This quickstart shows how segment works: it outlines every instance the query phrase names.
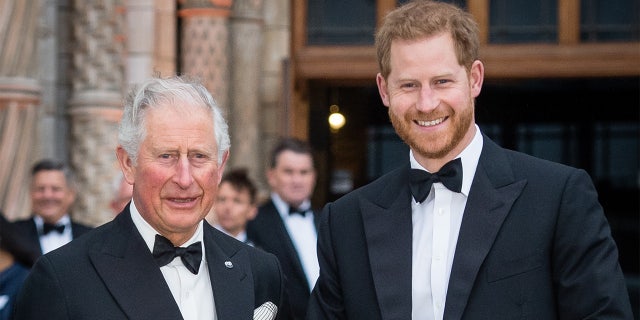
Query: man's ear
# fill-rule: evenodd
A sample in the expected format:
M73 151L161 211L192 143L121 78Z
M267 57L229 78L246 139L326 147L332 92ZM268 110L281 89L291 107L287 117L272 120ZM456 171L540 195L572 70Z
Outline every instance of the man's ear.
M266 173L265 175L267 179L267 182L271 188L273 188L275 184L274 177L274 168L269 167L266 171Z
M122 171L125 180L130 184L134 185L135 175L135 167L133 166L133 162L129 154L125 151L123 147L119 145L116 150L116 155Z
M247 221L252 220L256 217L258 209L255 205L252 205L250 212L247 215Z
M472 97L475 98L480 94L482 88L484 76L484 68L483 63L479 60L473 61L473 63L469 72L470 89L472 94Z
M389 107L389 101L388 88L387 83L385 79L381 74L382 73L378 73L376 76L376 81L379 93L380 96L382 101L385 106Z
M224 173L224 169L230 154L229 150L226 150L224 154L221 162L218 167L218 185L219 185L222 179Z

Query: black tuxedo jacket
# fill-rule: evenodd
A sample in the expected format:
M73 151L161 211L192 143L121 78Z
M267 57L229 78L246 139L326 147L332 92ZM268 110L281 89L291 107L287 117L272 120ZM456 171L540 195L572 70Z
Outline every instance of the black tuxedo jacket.
M31 267L42 254L42 249L40 243L39 234L33 217L27 219L12 221L12 228L18 233L24 236L25 242L25 249L28 250L30 255L33 259L29 261L25 261L24 264ZM72 238L75 239L92 229L91 227L71 221L71 228Z
M259 208L255 219L249 222L247 226L247 235L250 240L254 242L255 246L273 254L278 258L285 276L285 294L283 308L283 312L278 314L278 320L291 319L303 319L305 315L311 288L310 288L303 269L301 261L292 241L286 229L284 222L271 199ZM319 221L319 214L312 210L314 215L314 221L317 229Z
M632 315L624 278L618 263L618 252L592 182L584 171L553 163L501 148L484 136L484 145L470 191L462 222L452 267L443 319L631 319ZM412 239L411 194L409 188L409 163L400 168L326 206L323 211L318 235L320 274L309 303L308 319L411 319L412 289Z
M45 255L35 264L17 299L14 320L59 319L128 319L171 320L182 319L179 309L161 272L145 242L133 223L128 206L115 219L64 246ZM269 300L279 307L282 291L282 278L278 261L274 256L255 249L236 240L215 229L205 221L203 237L218 320L252 319L255 308ZM225 267L225 261L232 261L233 268Z

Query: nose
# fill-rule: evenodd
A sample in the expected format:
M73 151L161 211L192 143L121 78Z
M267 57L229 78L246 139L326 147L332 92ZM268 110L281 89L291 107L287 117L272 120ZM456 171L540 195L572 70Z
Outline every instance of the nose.
M217 206L216 204L216 209L215 209L217 213L222 215L227 214L230 210L230 205L227 203L223 201L224 202L218 202Z
M176 173L174 177L174 181L182 188L185 189L189 187L193 182L192 169L189 160L187 156L181 156L178 161L176 167Z
M42 189L41 193L43 197L48 199L52 197L53 197L54 191L53 193L53 188L49 188L49 187Z
M416 103L416 107L419 111L427 113L432 111L438 107L440 100L435 91L429 86L422 86Z

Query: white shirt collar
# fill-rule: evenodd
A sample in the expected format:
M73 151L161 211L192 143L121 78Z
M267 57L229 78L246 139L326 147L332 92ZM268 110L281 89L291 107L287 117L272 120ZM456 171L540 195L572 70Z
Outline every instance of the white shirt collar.
M71 226L71 220L68 214L66 214L60 218L55 224L56 225L60 225ZM34 217L34 221L36 225L37 230L42 230L44 222L43 218L41 216L35 215Z
M475 174L482 149L483 143L482 135L479 127L476 125L476 130L475 134L469 145L458 155L453 158L461 158L463 170L463 181L461 191L462 195L468 196ZM410 164L412 169L421 169L427 171L426 169L419 164L415 158L412 150L410 150Z
M130 211L133 222L151 252L153 252L153 249L155 241L155 235L160 233L155 230L141 215L138 210L132 198L130 207ZM202 249L202 259L205 260L205 254L203 236L203 221L200 221L194 234L188 241L180 246L185 247L198 241L201 241Z
M280 214L283 219L287 218L289 215L289 204L284 201L277 193L273 192L271 194L271 198L276 208ZM308 211L311 207L311 203L309 199L305 199L299 208L301 210Z

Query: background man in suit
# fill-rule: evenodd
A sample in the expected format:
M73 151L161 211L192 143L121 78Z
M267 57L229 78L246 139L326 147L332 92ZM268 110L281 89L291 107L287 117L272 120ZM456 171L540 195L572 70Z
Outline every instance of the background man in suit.
M628 319L632 317L624 279L618 263L618 253L591 180L584 171L549 162L500 148L480 132L474 120L474 99L480 94L485 69L478 59L478 29L471 16L453 5L433 1L414 1L391 12L377 33L376 42L380 72L376 78L379 92L396 132L410 147L407 164L326 206L321 216L318 253L321 271L309 305L308 319Z
M257 211L257 189L253 182L249 178L245 169L235 169L224 175L220 184L213 212L208 215L215 217L215 226L220 230L249 245L253 245L253 242L247 237L246 228L247 222L255 218Z
M90 230L90 227L71 220L69 210L75 200L76 192L75 179L71 169L61 162L48 159L43 159L32 166L32 174L30 192L33 216L30 218L13 222L13 226L17 232L26 236L27 241L26 245L35 260L25 262L30 268L38 257L60 247Z
M280 319L300 319L304 318L310 292L317 278L319 270L316 253L317 237L316 228L319 216L312 210L310 199L315 186L316 175L311 147L307 142L292 138L284 138L275 146L270 158L270 167L267 173L267 179L271 189L270 200L261 206L255 219L249 222L247 228L248 237L254 242L256 246L276 255L281 263L286 280L285 287L285 301Z
M125 178L133 185L133 199L114 220L99 227L66 246L44 256L36 263L17 299L15 318L20 319L250 319L256 311L268 314L267 319L273 319L280 300L283 281L276 257L248 246L220 232L203 220L213 204L228 155L229 141L227 125L212 97L201 83L184 78L175 77L166 79L153 78L134 90L126 102L118 136L119 142L116 153Z

